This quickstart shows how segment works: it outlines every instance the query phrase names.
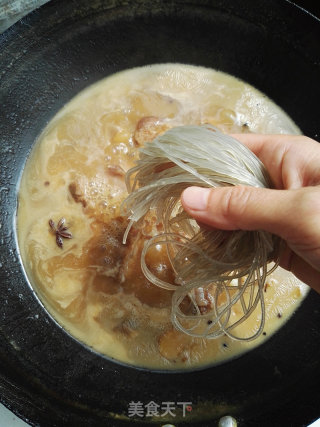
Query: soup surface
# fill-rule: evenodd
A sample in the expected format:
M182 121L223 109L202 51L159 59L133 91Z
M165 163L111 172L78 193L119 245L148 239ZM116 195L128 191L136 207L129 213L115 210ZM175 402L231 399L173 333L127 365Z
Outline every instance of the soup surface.
M174 329L170 321L171 300L172 292L155 287L141 274L140 257L144 242L154 231L154 227L131 230L126 246L121 243L128 221L121 215L120 206L127 194L124 178L125 172L134 165L140 146L172 127L180 125L210 123L229 133L249 132L260 133L300 133L298 129L287 115L264 95L249 85L229 75L205 68L175 64L163 64L128 70L104 79L80 93L56 115L41 135L28 161L21 180L18 215L18 236L22 258L30 280L47 309L68 332L95 350L120 361L139 366L160 369L181 369L219 363L244 352L262 343L286 321L301 302L308 288L292 275L278 268L267 280L265 288L266 322L263 334L256 340L249 342L234 341L226 336L212 340L190 337ZM148 267L165 281L175 281L164 248L156 247L147 256ZM259 327L259 310L236 330L237 335L249 336ZM235 308L232 316L238 316ZM161 231L161 223L156 228Z

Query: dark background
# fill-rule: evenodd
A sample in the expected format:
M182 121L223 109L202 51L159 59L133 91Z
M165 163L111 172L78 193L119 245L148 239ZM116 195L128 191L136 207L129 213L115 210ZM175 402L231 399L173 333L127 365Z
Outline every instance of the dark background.
M293 0L294 3L307 10L316 16L320 19L320 4L319 0Z

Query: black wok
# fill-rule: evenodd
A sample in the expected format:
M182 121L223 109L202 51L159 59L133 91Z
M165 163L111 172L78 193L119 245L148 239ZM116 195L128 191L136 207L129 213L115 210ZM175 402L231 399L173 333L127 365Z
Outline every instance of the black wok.
M151 63L176 62L195 64L216 68L239 77L264 92L285 110L308 136L319 139L320 57L320 21L285 0L188 0L153 1L97 0L52 0L0 36L0 138L1 142L0 173L1 220L0 259L0 394L2 402L33 425L50 426L115 426L128 425L128 402L192 402L192 410L183 418L170 418L174 425L215 426L222 415L233 415L241 426L304 426L320 416L319 380L320 376L320 297L312 291L288 323L263 345L239 358L222 365L199 371L180 373L153 372L119 364L90 350L64 332L41 306L23 272L15 235L15 219L19 179L27 157L36 138L55 113L78 92L92 83L119 70ZM138 425L151 422L149 418L136 418ZM155 425L166 424L164 418L154 420Z

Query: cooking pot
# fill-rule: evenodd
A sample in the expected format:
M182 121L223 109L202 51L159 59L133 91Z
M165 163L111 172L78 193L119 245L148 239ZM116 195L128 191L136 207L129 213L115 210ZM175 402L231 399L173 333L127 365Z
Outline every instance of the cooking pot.
M233 415L241 426L304 426L320 416L320 296L311 291L300 307L281 330L259 347L240 357L218 366L190 372L158 372L125 365L99 354L77 341L61 328L42 306L31 286L22 266L16 235L16 216L19 181L25 162L38 135L59 109L81 90L100 79L121 70L153 63L178 62L212 67L239 77L262 91L286 111L306 135L319 139L320 59L319 53L320 21L286 0L187 0L135 0L52 0L6 31L0 38L0 130L1 146L0 169L1 222L0 257L1 272L0 295L0 401L33 425L48 426L125 426L134 421L139 425L162 425L169 422L177 426L215 426L222 415ZM172 402L176 409L185 401L185 412L176 410L176 416L156 417L130 416L130 411L137 402L142 404Z

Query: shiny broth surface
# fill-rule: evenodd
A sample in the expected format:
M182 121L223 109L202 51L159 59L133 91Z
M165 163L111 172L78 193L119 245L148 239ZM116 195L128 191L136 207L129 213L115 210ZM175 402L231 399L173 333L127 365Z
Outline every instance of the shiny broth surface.
M176 64L163 64L128 70L109 77L84 90L60 111L48 125L40 137L26 165L21 181L18 215L18 236L22 258L31 282L49 312L72 335L97 351L126 363L156 369L181 369L220 363L238 355L262 343L286 321L298 306L307 292L307 287L292 275L278 268L268 279L265 287L266 321L264 333L256 340L246 343L234 341L227 337L211 340L190 337L174 329L170 322L171 292L156 287L143 276L140 266L140 257L144 242L155 231L153 226L131 230L127 244L122 245L122 239L128 220L120 215L120 205L127 194L123 175L134 164L140 146L172 127L180 125L210 123L229 133L249 132L260 133L299 133L299 130L285 113L264 95L249 85L229 75L205 68ZM164 249L155 247L148 255L148 266L164 281L175 280ZM259 311L236 330L244 335L257 328Z

